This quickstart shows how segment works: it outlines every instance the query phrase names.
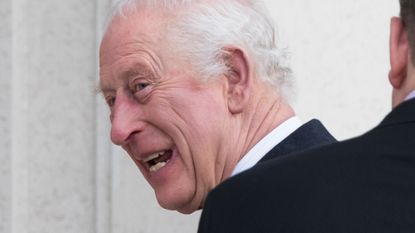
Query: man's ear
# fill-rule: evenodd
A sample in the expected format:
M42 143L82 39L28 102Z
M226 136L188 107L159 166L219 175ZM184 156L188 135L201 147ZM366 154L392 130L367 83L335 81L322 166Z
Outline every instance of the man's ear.
M390 32L390 59L391 69L389 73L389 80L392 85L394 89L399 89L402 85L406 78L407 74L407 70L409 49L407 33L402 21L399 17L394 17L391 19Z
M224 57L225 63L228 69L226 76L228 100L228 109L232 114L236 114L242 112L249 100L250 90L253 80L253 69L251 64L247 56L246 52L236 47L227 47L223 49L225 55Z

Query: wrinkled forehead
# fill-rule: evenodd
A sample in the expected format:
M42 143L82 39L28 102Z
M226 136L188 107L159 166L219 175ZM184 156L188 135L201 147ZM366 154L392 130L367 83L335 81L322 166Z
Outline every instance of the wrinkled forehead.
M103 80L107 86L119 76L123 72L138 64L147 64L148 67L159 67L162 63L162 43L163 20L156 15L150 14L141 14L136 13L132 14L115 16L110 23L105 33L100 46L99 62L100 84L102 90Z
M100 56L110 53L114 48L118 48L121 46L127 46L134 43L145 43L150 45L154 44L155 45L159 44L165 29L164 31L166 20L156 11L152 12L144 11L139 11L135 12L130 12L123 15L118 15L114 16L109 24L101 42L100 52Z

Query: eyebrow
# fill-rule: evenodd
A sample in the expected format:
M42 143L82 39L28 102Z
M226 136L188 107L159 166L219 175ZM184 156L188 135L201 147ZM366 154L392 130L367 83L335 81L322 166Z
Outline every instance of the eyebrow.
M137 62L127 68L123 71L121 73L118 77L120 79L125 80L132 76L137 75L148 76L153 75L153 77L155 72L154 72L149 69L147 65L142 64L141 62ZM95 89L95 93L98 94L105 94L103 93L114 91L113 88L104 85L100 80L98 84L96 85Z

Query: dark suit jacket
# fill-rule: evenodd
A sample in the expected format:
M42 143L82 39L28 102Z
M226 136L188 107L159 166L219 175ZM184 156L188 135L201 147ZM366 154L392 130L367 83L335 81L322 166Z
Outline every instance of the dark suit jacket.
M415 232L415 99L405 102L396 108L373 130L357 138L321 147L302 153L263 163L226 181L209 194L203 211L198 233L206 232L213 233L271 233L275 232L282 233L382 233Z
M332 143L337 141L326 129L319 120L313 119L300 127L292 133L282 141L263 157L258 163L259 164L263 162L282 157L291 153L304 151L320 146Z
M259 164L266 163L273 160L281 158L291 153L304 151L313 148L331 143L336 142L336 140L325 128L319 121L314 119L308 122L300 127L277 145L261 159L255 167ZM204 216L209 212L205 209L203 214ZM198 230L201 232L210 232L202 229Z

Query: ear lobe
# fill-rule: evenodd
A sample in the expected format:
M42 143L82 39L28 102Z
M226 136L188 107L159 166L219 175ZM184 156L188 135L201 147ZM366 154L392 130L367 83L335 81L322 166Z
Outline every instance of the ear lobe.
M236 114L242 112L248 103L250 91L250 87L252 83L251 65L244 51L238 48L232 47L227 47L223 49L225 54L224 59L225 59L225 63L228 69L228 73L226 75L228 86L228 109L232 114Z
M406 78L407 74L408 56L409 48L408 41L407 32L405 28L401 19L397 17L393 17L391 20L390 31L390 61L391 69L389 73L389 80L392 85L395 89L399 89Z

